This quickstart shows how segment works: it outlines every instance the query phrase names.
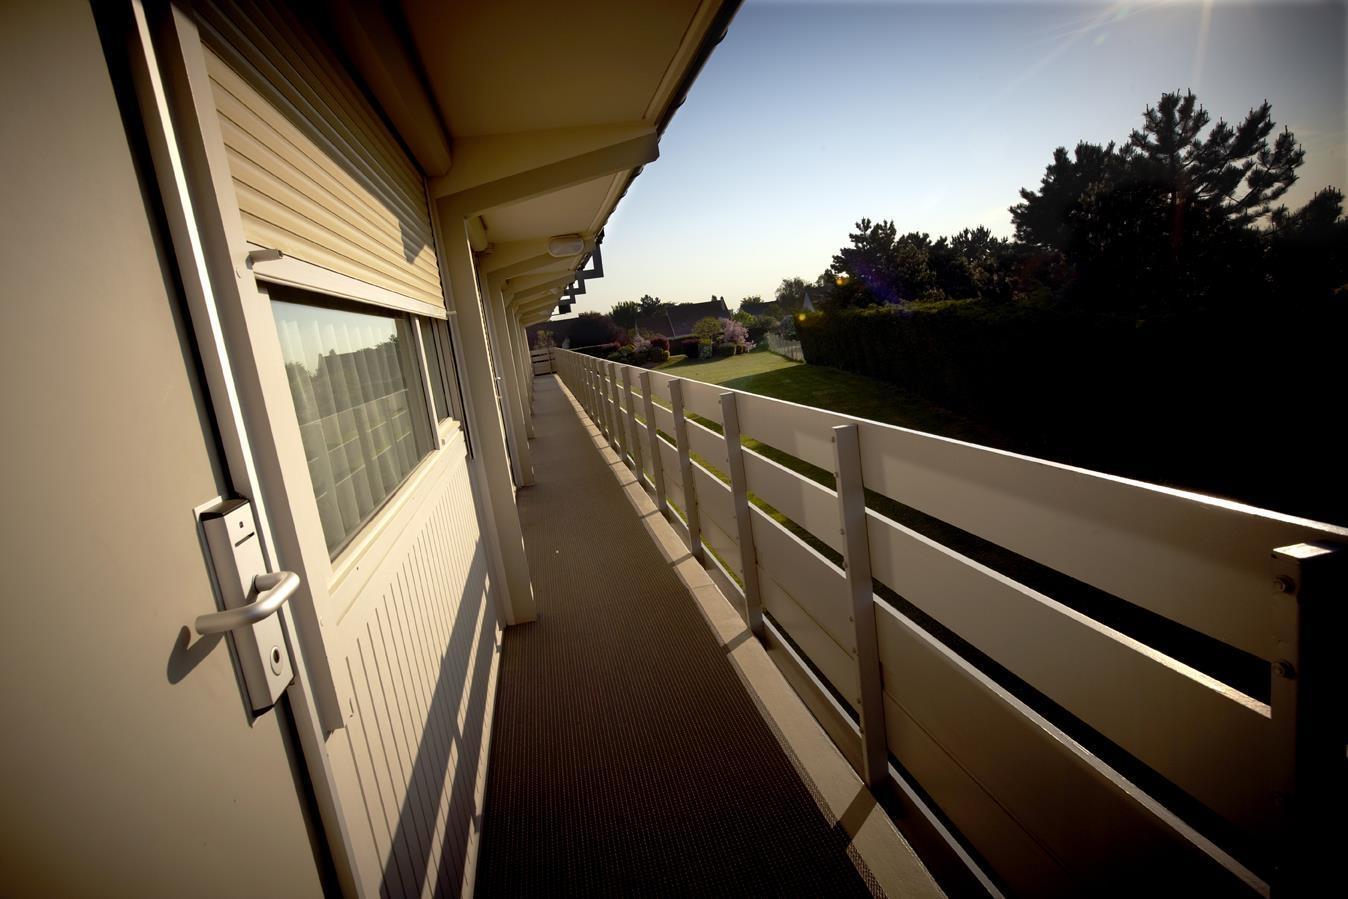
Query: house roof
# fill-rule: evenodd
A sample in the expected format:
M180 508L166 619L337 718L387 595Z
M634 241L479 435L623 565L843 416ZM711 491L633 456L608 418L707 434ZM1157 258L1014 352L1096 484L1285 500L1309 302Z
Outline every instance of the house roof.
M661 335L672 338L686 336L692 334L693 326L702 319L708 317L720 318L729 316L729 311L724 299L719 298L703 302L668 305L653 315L640 317L636 322L636 328L643 333Z
M776 300L766 301L761 300L755 301L749 300L745 300L740 303L739 311L746 312L753 315L762 315L767 313L782 314L783 310L780 304Z

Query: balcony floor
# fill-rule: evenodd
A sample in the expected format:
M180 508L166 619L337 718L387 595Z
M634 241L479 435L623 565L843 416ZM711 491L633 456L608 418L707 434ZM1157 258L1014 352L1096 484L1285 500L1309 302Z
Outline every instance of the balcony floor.
M519 492L519 507L539 612L538 621L505 631L476 887L478 896L603 894L868 895L879 893L875 880L851 850L845 830L825 812L732 667L690 594L657 548L592 439L593 427L577 411L554 377L536 378L534 452L537 484Z

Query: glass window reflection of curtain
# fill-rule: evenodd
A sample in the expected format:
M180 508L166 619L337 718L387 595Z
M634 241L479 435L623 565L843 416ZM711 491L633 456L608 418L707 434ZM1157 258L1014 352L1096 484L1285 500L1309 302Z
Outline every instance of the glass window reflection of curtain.
M349 311L279 300L273 302L273 310L328 551L335 555L391 495L430 448L415 337L405 316Z

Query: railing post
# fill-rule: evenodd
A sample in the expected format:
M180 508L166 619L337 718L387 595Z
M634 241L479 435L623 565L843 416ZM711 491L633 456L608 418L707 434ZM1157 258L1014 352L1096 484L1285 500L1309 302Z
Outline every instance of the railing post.
M587 414L593 419L593 400L590 389L590 384L588 374L588 369L583 358L577 357L575 361L578 374L578 378L581 384L583 393L583 403L586 409Z
M619 421L615 407L611 363L605 361L600 363L603 372L604 404L608 419L609 445L616 451L620 451L620 442Z
M603 361L606 407L609 412L610 425L609 442L611 446L619 456L620 460L624 460L625 452L624 442L622 436L622 421L617 399L615 366L613 362Z
M581 403L589 417L593 418L592 405L589 388L588 374L582 359L577 355L571 358L575 368L577 382L579 386Z
M745 601L745 620L752 634L763 637L763 621L760 588L746 476L735 392L727 391L720 395L724 441L726 446L734 509L737 527Z
M652 478L656 495L657 509L663 514L667 514L668 508L663 470L663 462L651 384L651 376L649 371L642 371L639 377L642 390L648 441L652 458Z
M670 384L671 403L675 426L675 434L684 494L684 512L688 534L688 548L693 557L700 561L704 559L700 533L700 519L696 494L693 479L693 473L686 419L684 413L683 390L683 379L673 379Z
M627 415L627 429L625 433L631 445L631 453L639 485L644 482L644 474L643 457L641 444L637 431L637 424L631 392L631 367L624 365L622 369L622 392Z
M1274 659L1271 669L1271 716L1280 764L1275 767L1277 781L1274 785L1279 828L1271 890L1273 897L1316 895L1339 868L1343 842L1342 803L1345 797L1345 725L1343 713L1348 667L1344 663L1341 643L1348 614L1343 603L1348 602L1348 548L1323 542L1279 547L1272 552L1274 643Z
M611 443L612 439L610 417L608 412L607 389L604 377L604 362L597 359L594 362L595 385L597 394L597 411L599 416L600 428L605 439Z
M590 405L590 416L595 426L602 434L605 426L601 414L601 409L598 399L598 376L593 359L587 356L583 360L586 376Z
M862 756L862 777L868 787L875 789L887 779L888 764L882 681L873 600L873 588L858 426L854 424L837 426L832 429L835 458L835 471L841 530L844 541L844 567L851 600L851 618L853 623L859 679Z

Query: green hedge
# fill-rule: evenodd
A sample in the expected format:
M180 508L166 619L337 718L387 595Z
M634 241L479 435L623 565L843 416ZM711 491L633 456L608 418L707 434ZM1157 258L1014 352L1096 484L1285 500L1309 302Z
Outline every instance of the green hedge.
M944 407L997 427L1015 450L1114 473L1231 496L1286 512L1348 523L1348 479L1342 475L1340 428L1348 304L1339 302L1266 311L1139 320L1071 312L1042 306L952 302L836 311L808 316L796 325L806 360L890 381Z

